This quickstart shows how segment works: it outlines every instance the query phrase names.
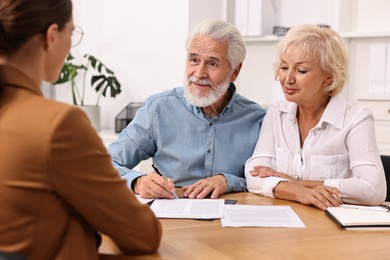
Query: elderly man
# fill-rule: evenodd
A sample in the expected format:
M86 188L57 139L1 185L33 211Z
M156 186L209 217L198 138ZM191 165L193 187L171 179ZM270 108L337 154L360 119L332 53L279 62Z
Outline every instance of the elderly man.
M111 144L108 149L114 164L123 178L128 179L128 186L136 193L145 198L174 198L174 187L182 187L184 196L190 198L218 198L221 193L247 191L244 170L245 161L252 155L259 133L265 112L259 105L238 94L233 83L238 77L246 52L244 41L236 28L227 22L216 20L206 20L196 25L189 35L186 44L187 53L186 68L187 85L149 97L138 111L134 119L120 134L117 141ZM132 170L139 162L152 157L155 171L145 174Z

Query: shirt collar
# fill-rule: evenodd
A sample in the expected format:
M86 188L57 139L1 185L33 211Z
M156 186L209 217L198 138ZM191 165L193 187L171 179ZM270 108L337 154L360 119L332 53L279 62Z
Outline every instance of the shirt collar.
M26 75L26 74L14 67L9 66L7 65L3 65L2 68L4 72L5 80L6 84L10 85L11 86L16 86L25 89L29 90L39 95L43 95L40 86L35 84L33 80Z
M229 86L228 91L230 91L232 95L230 100L224 109L221 114L224 114L227 109L234 103L234 99L236 99L236 87L232 81Z
M320 123L325 122L339 129L343 128L345 114L346 114L347 102L339 95L336 96L332 97L331 98L321 118Z
M327 123L339 129L341 129L343 126L347 105L346 101L339 95L331 97L329 102L325 109L323 114L318 124L316 125L321 126L325 123ZM288 114L290 120L295 123L297 120L296 116L297 108L297 104L292 102L281 102L279 106L279 112L283 112Z
M297 107L296 103L286 101L284 102L280 102L278 109L279 111L283 113L287 113L288 114L288 118L294 123L297 121L296 118Z

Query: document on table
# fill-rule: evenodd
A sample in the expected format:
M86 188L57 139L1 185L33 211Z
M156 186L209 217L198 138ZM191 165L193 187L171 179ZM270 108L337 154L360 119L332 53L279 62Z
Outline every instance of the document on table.
M205 219L220 218L223 216L224 208L224 199L156 199L151 206L152 211L154 212L157 218L190 218Z
M155 199L146 199L141 197L140 195L136 194L135 195L138 201L142 203L143 204L147 204L154 200Z
M306 227L299 217L292 209L290 206L266 206L244 205L225 205L225 208L223 218L221 218L221 222L223 227L283 227L304 228Z

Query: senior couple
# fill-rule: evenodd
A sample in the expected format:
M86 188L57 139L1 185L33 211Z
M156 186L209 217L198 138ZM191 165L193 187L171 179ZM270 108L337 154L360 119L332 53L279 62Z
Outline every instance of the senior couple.
M185 86L150 96L138 111L134 119L120 134L117 141L111 144L108 149L114 165L132 190L143 198L175 198L172 190L176 187L182 187L184 198L216 198L224 193L246 191L315 206L323 210L331 206L339 206L343 203L377 205L384 201L386 194L386 181L375 138L374 121L370 111L356 104L348 104L340 95L348 77L348 51L342 38L334 30L313 25L303 25L292 28L278 44L275 65L275 76L279 81L286 100L270 105L267 112L257 104L238 94L234 82L238 76L244 60L246 51L244 41L235 27L223 21L206 20L196 25L187 39L186 82ZM145 174L132 170L139 162L151 157L156 170Z

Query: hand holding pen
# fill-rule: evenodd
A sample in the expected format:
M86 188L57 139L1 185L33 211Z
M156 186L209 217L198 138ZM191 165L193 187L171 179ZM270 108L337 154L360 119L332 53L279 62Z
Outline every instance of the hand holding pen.
M156 173L160 175L161 177L167 181L172 182L172 180L167 178L167 177L162 175L159 169L153 164L152 163L152 168L154 169ZM173 189L170 190L170 191L176 200L177 198L178 200L178 197L176 193L174 186Z

